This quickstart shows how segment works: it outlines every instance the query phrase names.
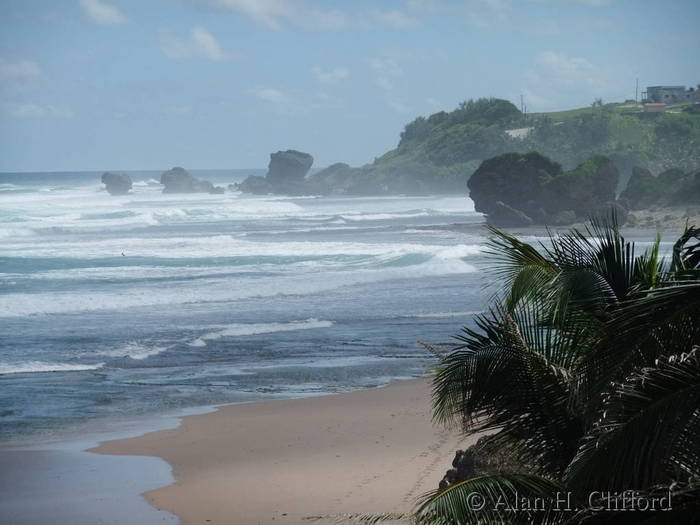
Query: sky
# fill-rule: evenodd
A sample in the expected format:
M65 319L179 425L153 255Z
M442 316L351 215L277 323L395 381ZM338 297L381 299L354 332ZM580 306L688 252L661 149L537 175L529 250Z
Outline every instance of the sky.
M599 97L606 102L634 98L637 77L642 91L646 85L698 85L700 81L700 0L685 0L317 0L0 0L0 171L159 170L178 165L190 168L265 168L271 151L293 148L312 153L317 168L339 161L362 166L396 146L404 125L418 116L455 108L463 100L481 97L504 97L519 106L521 94L529 111L546 111L586 106Z

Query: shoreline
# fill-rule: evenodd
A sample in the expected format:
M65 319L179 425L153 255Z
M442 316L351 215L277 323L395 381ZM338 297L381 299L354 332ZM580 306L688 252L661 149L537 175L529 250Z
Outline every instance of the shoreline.
M110 456L143 456L160 458L170 465L175 482L143 493L152 506L178 516L181 523L302 524L313 518L315 523L328 523L345 514L400 512L410 511L420 495L435 488L450 465L455 451L475 443L479 436L464 437L454 431L433 427L431 422L429 377L394 381L386 386L330 395L222 405L213 412L184 416L177 428L150 432L142 436L105 442L87 451Z

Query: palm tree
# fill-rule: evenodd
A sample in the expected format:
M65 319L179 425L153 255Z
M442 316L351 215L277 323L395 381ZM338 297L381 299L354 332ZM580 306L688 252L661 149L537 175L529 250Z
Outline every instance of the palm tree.
M426 495L416 511L416 521L429 524L630 522L685 523L700 513L700 297L700 228L687 227L668 258L661 258L659 236L644 253L637 255L634 244L623 239L614 216L603 220L593 220L585 232L550 233L548 242L536 248L494 227L490 243L494 274L502 284L488 313L476 317L474 329L464 329L457 348L443 358L434 379L434 418L438 423L459 425L466 433L489 432L489 443L508 455L521 467L511 472L498 471L467 479ZM608 512L611 507L632 510L670 494L672 507L643 512ZM524 503L540 502L540 508L522 508ZM641 499L630 499L630 489Z

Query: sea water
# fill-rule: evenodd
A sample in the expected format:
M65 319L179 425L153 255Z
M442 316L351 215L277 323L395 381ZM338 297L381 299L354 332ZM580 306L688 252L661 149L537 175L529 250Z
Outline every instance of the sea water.
M392 379L422 374L436 362L416 341L447 342L484 306L483 279L484 244L483 219L466 195L440 196L324 197L251 196L228 190L225 194L163 194L157 172L131 172L134 188L128 196L110 196L101 186L99 173L68 173L0 174L0 440L50 434L98 418L119 418L229 402L313 395L381 385ZM226 186L259 170L193 172L195 176ZM444 226L461 223L459 230Z

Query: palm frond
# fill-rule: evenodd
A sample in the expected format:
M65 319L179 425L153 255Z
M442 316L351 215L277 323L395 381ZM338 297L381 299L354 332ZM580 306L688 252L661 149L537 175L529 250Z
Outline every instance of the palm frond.
M700 271L700 227L686 226L685 231L674 245L672 258L671 271L675 274L676 278L683 278L684 276L697 278L697 272Z
M686 478L700 473L700 348L688 353L659 360L656 365L633 374L624 382L619 384L604 398L599 418L583 441L578 453L567 470L566 479L569 487L596 490L624 490L630 487L647 487L659 482Z
M697 321L700 317L700 281L682 281L653 290L645 296L630 301L615 312L602 331L600 339L579 362L574 373L576 378L575 403L583 405L607 389L611 382L620 381L636 367L651 366L659 356L689 352L700 339L700 325Z
M566 517L565 513L554 512L552 503L556 500L557 494L563 490L560 484L547 478L523 474L496 474L469 479L449 487L443 491L437 491L426 494L415 512L417 524L426 525L491 524L507 523L512 524L552 524L561 523ZM525 501L536 502L531 509L522 508Z
M551 342L554 337L527 321L537 313L527 309L518 310L518 316L511 316L503 307L496 311L479 317L476 321L479 331L467 329L460 339L464 345L446 356L433 379L433 418L442 424L460 422L466 431L499 431L495 437L503 447L510 447L520 460L530 465L538 472L560 472L575 454L575 441L582 431L577 416L568 411L570 377L567 370L553 363L537 346L545 341Z

